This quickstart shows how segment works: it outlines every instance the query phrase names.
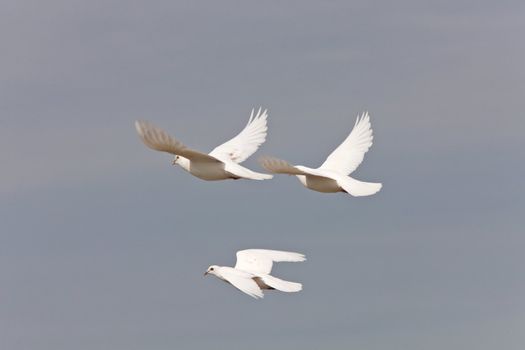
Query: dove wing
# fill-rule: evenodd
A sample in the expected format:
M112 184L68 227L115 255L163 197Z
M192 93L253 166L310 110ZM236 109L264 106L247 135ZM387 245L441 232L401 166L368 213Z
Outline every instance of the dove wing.
M218 146L210 152L210 155L221 159L226 158L236 163L240 163L244 161L255 152L256 152L260 145L265 142L267 131L267 110L261 111L260 108L255 115L255 110L252 109L251 115L247 124L243 130L238 135L226 142Z
M303 171L283 160L272 157L262 157L259 161L262 166L268 171L274 173L286 174L293 175L307 175L309 174Z
M274 262L298 262L306 260L304 255L299 253L283 251L259 249L248 249L239 251L236 254L237 259L235 269L244 271L255 274L270 274Z
M233 269L229 269L227 270L221 271L221 276L227 281L235 287L243 292L256 299L264 297L263 292L257 284L252 278L253 276L245 272L241 271L237 271Z
M371 147L373 138L369 114L366 112L357 118L355 125L348 137L329 155L325 162L321 165L321 169L333 170L343 174L351 174L361 163L363 161L364 155L369 149Z
M150 148L159 151L182 156L191 160L197 160L203 162L211 162L222 163L221 161L209 155L190 149L180 142L169 135L168 133L148 122L142 121L136 121L135 126L138 134L145 145Z

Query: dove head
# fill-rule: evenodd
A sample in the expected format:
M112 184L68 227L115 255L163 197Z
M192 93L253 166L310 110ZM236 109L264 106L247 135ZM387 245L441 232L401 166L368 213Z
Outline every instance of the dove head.
M215 265L211 265L204 274L204 275L208 275L209 274L218 276L218 274L219 266Z

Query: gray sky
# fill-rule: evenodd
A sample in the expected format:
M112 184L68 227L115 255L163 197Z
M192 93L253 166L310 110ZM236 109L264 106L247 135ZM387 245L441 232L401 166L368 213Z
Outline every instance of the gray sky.
M0 348L14 350L163 349L266 349L269 344L288 349L524 349L525 293L523 216L524 202L525 6L522 1L356 1L222 2L170 1L7 1L0 12L0 216ZM170 165L170 157L144 148L133 129L134 119L149 119L197 149L208 150L236 134L246 122L251 107L261 105L270 109L268 142L245 164L260 171L255 159L262 154L276 155L296 163L315 166L348 134L359 111L370 110L376 141L355 175L360 180L384 182L383 191L368 199L306 191L295 178L277 177L271 181L203 182ZM303 282L305 291L293 295L269 293L259 302L202 273L211 264L233 264L235 250L252 247L292 250L307 253L307 263L277 265L275 275Z

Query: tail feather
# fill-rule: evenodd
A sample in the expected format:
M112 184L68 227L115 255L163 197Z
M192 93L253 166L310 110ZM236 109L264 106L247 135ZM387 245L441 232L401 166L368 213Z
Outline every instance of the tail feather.
M382 187L382 183L377 183L363 182L352 178L347 176L337 179L338 184L348 193L353 196L359 197L360 196L367 196L372 195L378 192Z
M269 174L265 174L261 173L253 172L251 179L259 180L263 180L272 179L273 177L273 175Z
M260 277L264 283L273 288L280 291L285 292L298 292L302 290L302 285L301 283L293 282L282 280L273 276L269 275L262 275L264 276L260 276Z
M255 172L238 164L231 162L229 162L225 164L225 170L235 176L242 178L250 179L255 180L262 180L269 179L273 178L273 175L260 173Z

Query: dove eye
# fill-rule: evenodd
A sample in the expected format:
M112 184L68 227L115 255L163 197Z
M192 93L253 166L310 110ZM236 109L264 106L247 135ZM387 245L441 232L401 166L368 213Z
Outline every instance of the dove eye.
M210 268L210 271L213 271L214 269L215 268Z

